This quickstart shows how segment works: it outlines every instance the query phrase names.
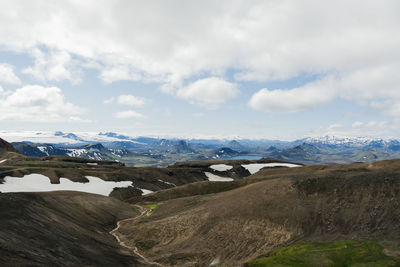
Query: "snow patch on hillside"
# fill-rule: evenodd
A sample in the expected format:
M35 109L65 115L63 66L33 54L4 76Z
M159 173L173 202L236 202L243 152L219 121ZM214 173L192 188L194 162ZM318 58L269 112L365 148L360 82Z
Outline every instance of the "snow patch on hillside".
M215 165L211 165L210 168L215 170L218 171L226 171L231 169L234 167L224 164L217 164Z
M79 157L84 154L88 152L87 151L86 149L66 149L70 152L67 153L68 156L73 157Z
M164 183L175 187L176 185L176 184L161 180L162 179L158 179L158 181Z
M233 181L233 179L231 178L222 177L211 173L209 172L205 172L205 174L207 177L209 181L215 181L226 182Z
M138 189L142 191L142 195L146 195L155 192L150 190L139 188Z
M49 154L47 150L47 147L43 146L37 146L37 147L40 151L48 156L49 156Z
M294 164L288 163L256 163L252 164L247 164L241 165L245 168L252 174L253 174L257 172L261 169L265 167L290 167L288 168L297 167L301 167L301 165Z
M21 178L15 177L6 176L4 179L4 183L0 185L0 192L4 193L13 192L37 192L60 191L75 191L84 192L103 195L108 196L112 192L114 188L119 187L128 187L132 185L132 181L113 182L115 181L105 181L97 177L89 176L85 177L90 181L86 183L74 182L65 178L60 178L60 184L51 184L49 178L43 175L39 174L29 174Z

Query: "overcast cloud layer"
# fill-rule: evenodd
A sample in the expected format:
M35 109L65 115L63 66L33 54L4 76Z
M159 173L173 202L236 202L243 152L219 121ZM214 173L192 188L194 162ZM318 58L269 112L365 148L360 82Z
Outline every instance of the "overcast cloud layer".
M400 118L400 28L400 1L321 1L317 0L242 1L33 1L0 1L0 46L3 51L11 51L27 55L33 59L31 65L18 70L20 74L31 78L39 85L27 85L10 61L0 62L0 84L3 90L0 120L10 119L23 120L34 118L39 121L54 121L59 119L89 122L83 117L86 107L79 107L65 100L59 83L68 82L73 86L86 80L88 71L94 71L104 85L125 81L146 84L155 84L153 90L193 104L201 110L215 110L234 101L239 101L248 109L267 114L291 114L314 109L339 100L347 101L366 108L394 122ZM149 101L129 93L104 99L102 105L113 103L122 106L113 116L119 119L142 119L148 117L135 109L144 108ZM303 84L278 88L267 88L269 82L282 82L302 77L314 77ZM31 112L19 115L14 108L20 100ZM246 94L248 84L259 86L251 95ZM49 96L54 98L56 102L38 101ZM28 102L14 98L27 99L32 97L39 100ZM20 87L12 91L7 89L9 85Z

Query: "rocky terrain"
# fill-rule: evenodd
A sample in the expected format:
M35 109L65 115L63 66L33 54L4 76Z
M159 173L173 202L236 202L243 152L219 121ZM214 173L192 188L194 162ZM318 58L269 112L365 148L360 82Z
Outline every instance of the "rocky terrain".
M109 197L77 192L53 192L49 193L14 193L0 194L0 216L1 220L0 237L0 266L142 266L138 257L134 256L129 250L123 248L109 232L114 228L117 221L137 215L138 211L133 206Z
M193 261L200 266L206 266L216 261L223 266L238 266L270 252L276 248L301 241L305 242L372 239L379 240L399 240L400 236L400 195L400 160L373 163L359 163L348 165L334 165L312 166L291 169L283 168L265 169L241 181L235 181L230 188L223 188L220 193L201 192L209 183L197 185L198 193L191 196L184 194L180 195L170 190L142 197L144 202L149 200L163 202L152 215L140 221L123 227L119 230L149 258L164 265L179 266ZM186 191L189 185L174 189Z
M167 168L148 168L126 167L123 163L56 156L32 158L18 154L7 142L1 141L0 186L6 176L20 177L34 173L46 175L54 185L59 183L61 178L66 178L73 182L87 182L86 176L93 176L108 181L132 181L132 186L125 188L115 188L109 196L70 191L63 191L39 193L0 193L0 265L5 266L164 266L298 266L292 262L304 261L303 266L334 266L339 263L364 263L369 266L395 266L400 262L400 160L333 165L300 166L289 168L292 164L271 159L223 161L218 160L177 163ZM205 173L227 178L232 181L217 182L209 181ZM143 195L144 190L151 190L155 193ZM258 165L257 172L249 166Z
M4 140L0 138L0 155L3 155L9 153L9 152L13 152L18 153L18 152L11 144Z

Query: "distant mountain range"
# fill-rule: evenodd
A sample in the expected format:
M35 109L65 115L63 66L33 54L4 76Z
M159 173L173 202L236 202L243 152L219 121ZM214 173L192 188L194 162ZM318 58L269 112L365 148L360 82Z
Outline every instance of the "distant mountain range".
M28 156L35 157L42 157L54 155L58 155L98 160L105 160L120 161L132 166L166 166L179 161L216 159L222 159L235 157L274 158L287 161L294 161L306 164L342 163L360 161L371 161L387 159L400 158L400 141L393 139L377 139L362 137L348 137L344 138L332 136L306 138L293 141L240 139L236 140L216 139L186 139L146 137L133 137L112 132L98 133L66 133L58 131L56 132L34 132L0 133L1 137L11 142L15 149Z

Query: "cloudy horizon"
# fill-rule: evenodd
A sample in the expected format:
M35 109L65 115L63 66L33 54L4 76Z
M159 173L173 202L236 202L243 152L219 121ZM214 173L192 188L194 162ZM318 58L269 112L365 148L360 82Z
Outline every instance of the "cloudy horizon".
M86 1L0 1L0 126L3 131L121 132L133 135L212 136L291 140L309 136L331 135L346 136L368 136L384 138L400 138L400 77L397 73L400 68L400 18L397 13L400 8L398 1L264 1Z

